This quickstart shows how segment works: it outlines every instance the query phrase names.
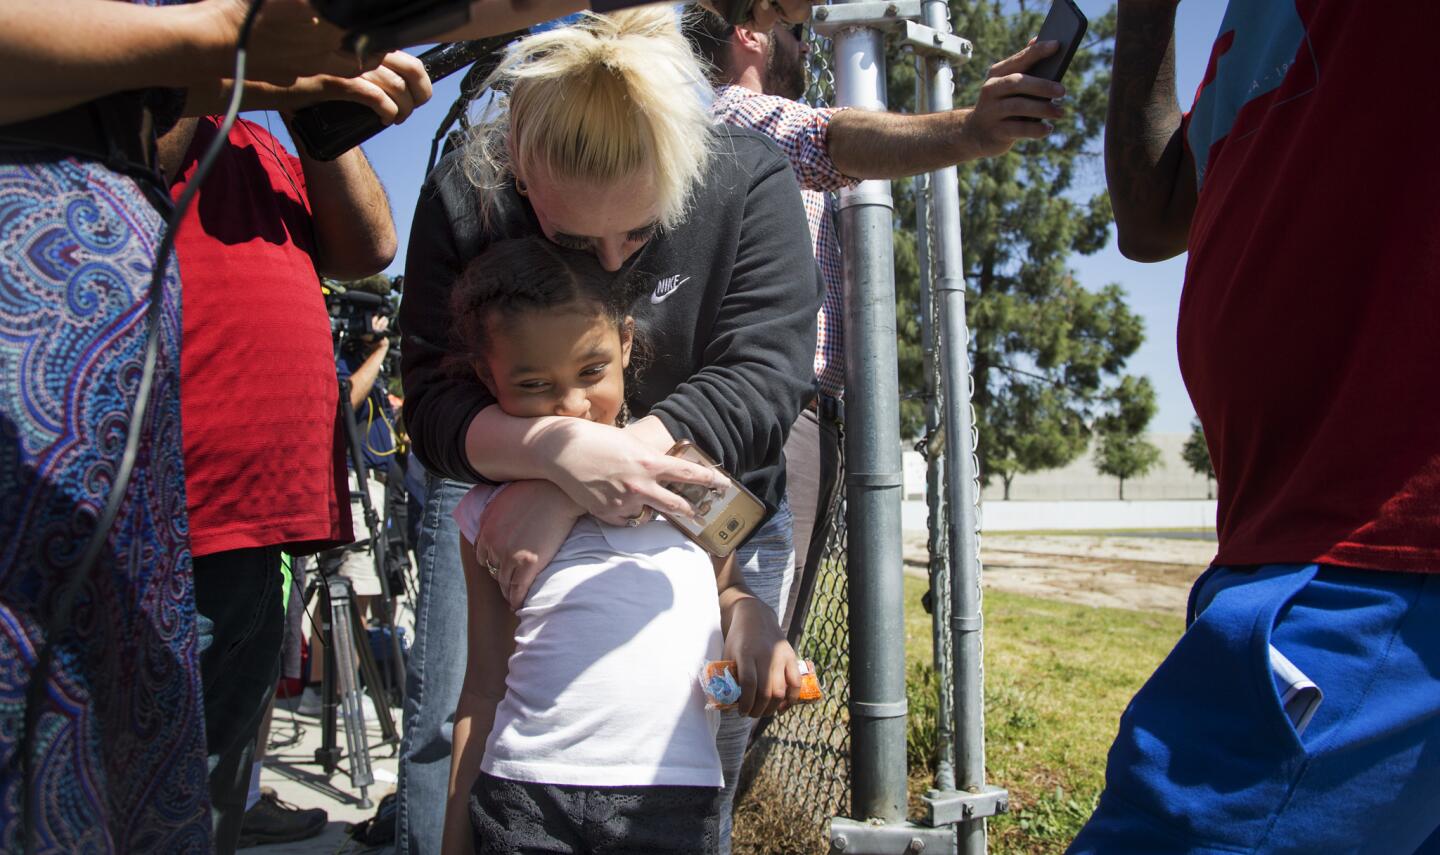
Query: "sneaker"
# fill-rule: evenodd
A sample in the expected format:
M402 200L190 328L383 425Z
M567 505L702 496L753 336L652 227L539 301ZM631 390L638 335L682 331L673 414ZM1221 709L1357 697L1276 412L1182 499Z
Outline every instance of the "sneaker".
M378 715L371 697L367 694L360 694L360 704L364 722L369 725L378 723ZM345 718L345 708L342 702L338 708L339 717Z
M317 836L324 830L328 822L328 815L324 809L301 809L281 800L272 788L262 786L260 800L244 815L237 848L246 848L260 845L300 841Z
M308 685L303 691L300 697L300 701L295 710L298 715L315 718L321 717L323 710L323 698L318 687ZM371 724L378 722L378 716L372 700L368 694L361 693L360 700L365 722ZM345 707L342 701L337 704L337 715L341 718L345 718Z
M295 710L297 714L309 717L320 717L323 707L321 693L318 685L306 685L301 694L299 703Z

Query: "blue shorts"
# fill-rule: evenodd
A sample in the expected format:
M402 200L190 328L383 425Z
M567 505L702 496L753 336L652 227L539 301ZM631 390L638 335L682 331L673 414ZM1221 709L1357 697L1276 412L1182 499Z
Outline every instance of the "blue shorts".
M1096 811L1068 851L1072 853L1167 855L1173 853L1355 853L1440 855L1440 575L1391 573L1312 565L1269 565L1256 568L1211 567L1191 590L1189 629L1123 714L1109 757L1105 788ZM1324 698L1301 734L1282 704L1270 653L1272 645L1320 688Z

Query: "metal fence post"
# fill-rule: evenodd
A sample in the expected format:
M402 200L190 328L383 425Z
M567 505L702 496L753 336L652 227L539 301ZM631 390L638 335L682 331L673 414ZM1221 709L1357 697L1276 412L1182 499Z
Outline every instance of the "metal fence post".
M976 467L972 452L973 413L971 408L960 207L957 169L951 167L931 173L931 189L934 215L932 241L937 246L934 285L940 326L946 456L945 490L949 530L952 652L954 669L954 707L957 717L955 772L959 789L977 794L985 788L984 712ZM945 57L930 56L926 61L928 75L927 108L934 113L953 109L953 70ZM959 852L969 855L982 855L986 851L985 822L983 818L957 823ZM948 3L943 0L926 0L922 4L922 22L935 31L950 34Z
M907 808L906 717L901 509L902 473L898 410L898 362L892 234L893 201L889 181L870 180L840 192L838 204L843 241L846 360L846 485L848 506L851 667L852 816L860 819L904 822ZM873 26L844 27L833 36L836 100L838 105L884 110L886 106L885 36Z
M943 425L939 362L939 331L936 327L932 258L933 248L930 238L932 211L929 174L921 174L914 177L921 341L924 381L925 431L918 447L926 462L927 548L934 667L938 694L937 711L935 788L949 791L955 789L953 692L951 688L950 588L950 566L945 534ZM923 59L917 56L917 108L927 103Z

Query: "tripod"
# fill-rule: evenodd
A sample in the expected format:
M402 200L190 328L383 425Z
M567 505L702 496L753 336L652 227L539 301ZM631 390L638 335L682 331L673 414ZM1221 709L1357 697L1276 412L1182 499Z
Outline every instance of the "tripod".
M322 744L314 756L329 775L333 775L342 756L336 741L337 717L343 706L351 785L361 790L360 807L372 807L367 791L374 781L366 735L360 688L356 683L357 670L362 674L374 704L382 733L382 744L398 745L399 738L389 706L388 686L403 687L404 677L402 655L394 620L388 574L388 544L381 521L369 495L367 470L353 407L350 398L351 385L349 379L340 379L338 404L369 539L349 549L363 548L372 555L381 588L377 611L383 628L388 632L391 648L389 681L385 679L373 654L349 580L337 573L343 549L323 554L317 562L320 577L307 594L307 603L318 592L320 599L321 633L333 653L326 657L322 675Z
M394 622L388 567L388 542L378 514L371 500L368 488L368 468L365 462L354 409L350 401L351 383L347 377L339 381L339 404L340 417L347 439L352 468L356 478L368 536L368 546L374 560L381 587L379 614L383 626L388 630L392 647L391 654L393 686L404 686L404 675L402 654Z
M332 653L326 657L322 674L322 744L314 756L329 776L334 774L342 755L336 743L337 715L343 705L351 784L360 790L360 807L367 808L374 806L368 796L368 787L374 783L366 735L360 687L356 683L357 668L362 672L381 727L383 744L398 745L399 737L390 711L379 668L369 644L348 579L334 574L328 562L318 564L321 578L311 585L306 601L318 593L320 599L321 631Z

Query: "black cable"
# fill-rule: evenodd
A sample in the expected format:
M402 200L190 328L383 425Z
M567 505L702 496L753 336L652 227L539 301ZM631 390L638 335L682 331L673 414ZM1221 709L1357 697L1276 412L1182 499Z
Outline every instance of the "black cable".
M147 334L142 372L127 426L126 440L120 464L98 523L75 569L64 578L50 620L46 622L26 693L24 730L17 748L22 762L23 851L38 852L35 836L38 805L32 804L36 789L34 780L35 760L32 744L39 721L41 702L48 679L48 673L58 638L69 629L75 601L103 551L122 504L137 458L146 412L150 402L158 360L165 294L164 282L179 227L195 196L223 149L237 117L244 88L247 43L264 0L252 0L237 37L234 82L230 101L219 132L204 154L170 216L157 250L148 293L149 304L146 310Z
M463 129L469 129L465 117L465 111L484 90L485 83L504 58L505 48L515 39L524 35L526 31L521 30L483 40L484 46L478 58L462 80L458 96L439 125L432 141L426 169L427 176L433 169L441 150L440 146L455 123L459 121Z
M462 80L458 96L439 125L432 140L426 170L426 176L432 171L437 160L441 143L457 120L462 120L466 109L478 95L484 82L497 63L476 62Z

